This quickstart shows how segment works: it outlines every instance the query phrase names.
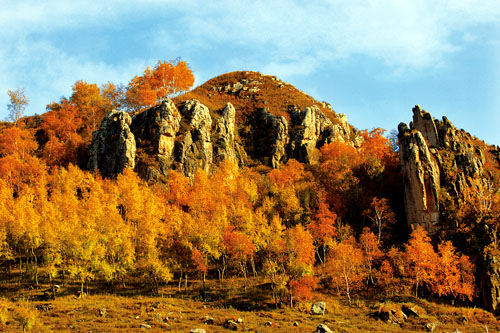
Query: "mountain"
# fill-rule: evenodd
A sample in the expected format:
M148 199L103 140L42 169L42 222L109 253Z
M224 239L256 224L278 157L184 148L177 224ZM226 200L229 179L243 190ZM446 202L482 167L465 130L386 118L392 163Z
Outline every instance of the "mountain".
M317 159L317 149L326 143L338 140L357 146L360 142L359 131L348 124L345 115L336 113L328 103L317 101L290 85L273 76L269 76L254 72L239 71L225 74L212 79L190 92L171 100L166 100L156 106L131 116L123 112L111 112L105 117L99 130L95 132L90 150L89 169L99 169L104 176L112 177L127 167L133 168L148 181L162 180L172 168L192 178L198 168L209 171L219 162L228 159L240 165L253 166L260 164L275 168L292 158L305 163L314 163Z
M441 120L435 119L418 105L413 108L413 119L409 127L404 122L398 125L400 156L405 189L405 207L408 225L415 227L420 225L437 238L445 239L453 238L463 249L481 258L481 290L484 303L492 310L497 310L500 303L500 256L496 248L498 244L498 216L494 211L495 198L498 194L500 181L500 147L488 145L462 129L458 129L445 117Z
M377 273L372 277L372 262L368 263L371 283L391 294L422 294L467 299L497 313L500 309L500 148L488 145L465 131L457 128L445 117L439 121L418 105L413 108L413 122L398 125L397 146L383 135L384 130L361 131L351 126L343 114L336 113L328 103L318 101L278 78L254 72L240 71L221 75L186 93L135 113L112 110L113 103L103 103L98 117L102 120L98 129L89 125L91 112L82 112L84 104L68 101L53 104L48 114L24 119L25 126L34 136L9 126L0 131L5 146L0 159L0 165L15 203L21 207L49 202L54 205L61 203L50 197L58 194L52 190L67 167L77 177L85 177L72 164L98 172L110 181L86 173L86 177L112 189L118 184L122 193L135 192L133 200L111 205L119 222L130 223L125 206L144 199L150 193L149 201L159 200L167 215L157 216L158 230L173 230L166 238L173 243L155 247L164 257L182 261L186 255L177 248L178 237L182 237L189 257L196 258L203 249L207 264L214 268L224 257L227 244L240 244L232 239L251 239L247 249L255 248L255 244L271 246L274 237L262 238L256 231L258 221L260 232L278 233L277 241L300 235L309 244L311 267L316 264L318 278L327 284L338 270L331 270L326 261L339 259L332 249L343 244L354 261L354 254L365 251L360 244L368 242L366 228L376 231L372 238L374 246L383 250L373 266ZM28 190L39 178L52 180L39 186L49 193L35 200L23 202L32 194ZM75 205L84 205L92 198L87 189L79 186L64 195L76 195ZM312 270L289 278L288 290L302 277L309 278ZM265 251L256 253L257 270L264 267ZM218 236L209 246L198 232ZM139 231L143 231L142 221L153 218L146 214L136 218ZM362 280L351 289L361 292L367 287ZM431 272L422 280L417 265ZM204 266L194 266L194 261L185 264L192 271ZM233 182L236 189L227 192L227 182ZM182 187L182 197L176 196L174 187ZM32 161L40 161L40 170L31 167ZM178 274L183 274L178 265L171 267ZM289 248L291 259L295 250L307 247ZM27 148L33 156L31 161L24 152ZM149 232L132 234L140 239ZM224 231L227 237L224 245L221 238ZM196 177L199 168L205 172ZM145 207L143 202L133 207ZM96 189L93 195L102 196ZM145 209L149 213L159 209ZM19 138L10 140L15 133Z

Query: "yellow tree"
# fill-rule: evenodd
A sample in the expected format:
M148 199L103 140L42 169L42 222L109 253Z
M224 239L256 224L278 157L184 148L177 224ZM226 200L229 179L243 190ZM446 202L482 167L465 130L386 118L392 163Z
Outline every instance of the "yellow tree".
M309 209L311 205L305 202L310 201L310 197L316 196L316 192L317 184L312 181L313 178L311 173L306 171L303 164L295 160L291 159L284 165L277 169L272 170L268 175L270 189L270 193L276 205L275 208L282 218L286 226L294 225L300 222L305 209Z
M135 110L152 105L163 98L174 96L190 89L194 83L194 75L186 62L179 59L168 61L158 61L157 65L152 69L147 67L142 76L135 76L127 86L126 96L126 100L129 107Z
M436 264L436 273L435 278L431 283L431 289L440 296L444 295L448 295L454 298L467 299L472 300L474 293L474 266L470 261L468 257L464 255L460 255L456 253L456 249L450 241L443 241L438 247L438 256L439 260Z
M138 271L150 277L153 285L153 290L156 295L159 290L159 283L164 282L168 282L172 277L165 253L162 249L162 243L170 238L171 231L162 223L162 219L165 215L165 210L160 198L131 170L127 170L122 174L118 175L116 182L118 193L118 205L122 218L131 230L136 259L135 264Z
M29 102L29 99L26 97L24 88L19 88L15 90L10 90L7 92L10 101L8 105L7 105L9 113L8 115L8 119L13 122L16 127L18 121L24 114L25 109Z
M312 287L309 279L301 279L305 276L311 276L313 272L313 268L315 257L315 250L311 234L299 224L289 229L285 233L285 240L287 252L287 267L290 302L290 306L293 307L293 302L294 290L297 290L299 281L306 283ZM305 291L301 290L302 294Z
M278 294L285 290L287 281L285 268L287 248L284 238L284 234L285 228L282 224L279 215L275 214L271 218L269 226L269 232L265 236L263 251L265 255L265 261L263 267L265 274L271 277L271 283L273 299L277 305L278 299Z
M353 237L352 237L342 242L336 243L331 247L330 254L329 263L326 267L326 272L331 282L331 287L334 288L344 289L346 295L350 305L351 303L351 292L360 286L365 278L365 274L363 265L364 261L364 256L362 251Z
M8 222L6 217L11 214L10 202L12 201L13 195L11 187L2 179L0 179L0 216L3 216L0 219L0 260L9 260L13 258L13 253L7 238L8 230Z
M405 253L405 257L409 265L409 270L408 274L411 282L415 285L415 297L418 297L418 288L423 284L429 284L435 279L436 269L436 264L438 261L438 257L425 230L421 226L417 226L417 228L411 233L409 241L405 246L406 250Z
M51 181L51 200L54 204L58 215L53 218L58 221L63 262L71 276L76 278L80 284L80 295L84 296L84 286L94 279L105 261L105 246L101 240L98 230L98 226L104 218L98 206L89 205L89 200L94 181L93 177L90 173L86 173L71 165L66 169L60 168L54 175Z
M97 129L100 122L104 116L109 110L107 107L110 103L101 95L101 91L96 84L90 84L79 79L72 87L73 92L70 98L70 102L77 108L79 116L82 120L82 123L86 130L86 135L90 134Z
M368 229L370 228L365 227L360 237L360 247L362 248L364 256L363 255L365 265L368 271L367 283L374 284L373 275L373 270L375 262L383 256L383 252L379 249L379 244L375 235Z

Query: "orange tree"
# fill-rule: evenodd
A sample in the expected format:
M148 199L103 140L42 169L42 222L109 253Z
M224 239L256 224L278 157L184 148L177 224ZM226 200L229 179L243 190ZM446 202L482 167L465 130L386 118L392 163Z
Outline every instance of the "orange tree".
M410 280L415 286L415 297L418 297L418 289L420 285L425 284L429 285L434 281L437 268L436 264L438 261L438 257L425 230L421 226L417 226L417 228L413 231L407 244L406 245L405 257L409 265L409 276Z
M142 76L137 76L133 78L127 86L126 97L126 102L131 109L135 110L152 105L160 99L174 96L190 89L194 83L194 75L186 62L179 59L168 61L158 61L158 64L152 69L147 67Z

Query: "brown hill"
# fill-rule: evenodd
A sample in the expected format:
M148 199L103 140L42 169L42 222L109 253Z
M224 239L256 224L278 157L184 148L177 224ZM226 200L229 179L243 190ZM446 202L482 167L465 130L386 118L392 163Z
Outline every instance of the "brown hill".
M336 140L359 144L359 132L348 124L344 115L335 113L329 104L317 101L303 92L273 76L268 76L255 72L240 71L224 74L212 79L193 90L172 100L167 100L130 118L123 112L112 112L106 116L90 147L90 169L98 168L106 176L113 176L125 167L133 167L145 178L151 181L160 180L172 169L176 169L190 177L200 168L209 172L214 165L225 159L229 159L240 165L256 165L263 164L274 168L291 158L307 163L314 163L317 157L317 149L326 143ZM119 137L118 144L106 144Z

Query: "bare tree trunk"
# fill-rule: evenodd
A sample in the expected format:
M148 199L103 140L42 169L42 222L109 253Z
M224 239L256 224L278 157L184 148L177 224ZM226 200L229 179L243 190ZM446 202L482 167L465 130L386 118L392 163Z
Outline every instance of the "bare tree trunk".
M20 255L19 260L19 275L18 284L19 288L21 287L23 274L22 267L22 258Z
M34 278L36 286L37 290L39 286L38 275L38 262L37 257L34 251L33 246L31 249L31 253L34 260Z
M346 285L346 292L348 299L349 304L351 304L350 292L349 281L346 270L345 266L345 262L343 268L343 273Z
M255 280L257 277L257 271L256 271L254 258L253 255L250 259L250 261L251 265L254 278Z
M241 260L240 263L240 267L244 276L244 290L246 294L247 291L247 275L245 266Z

